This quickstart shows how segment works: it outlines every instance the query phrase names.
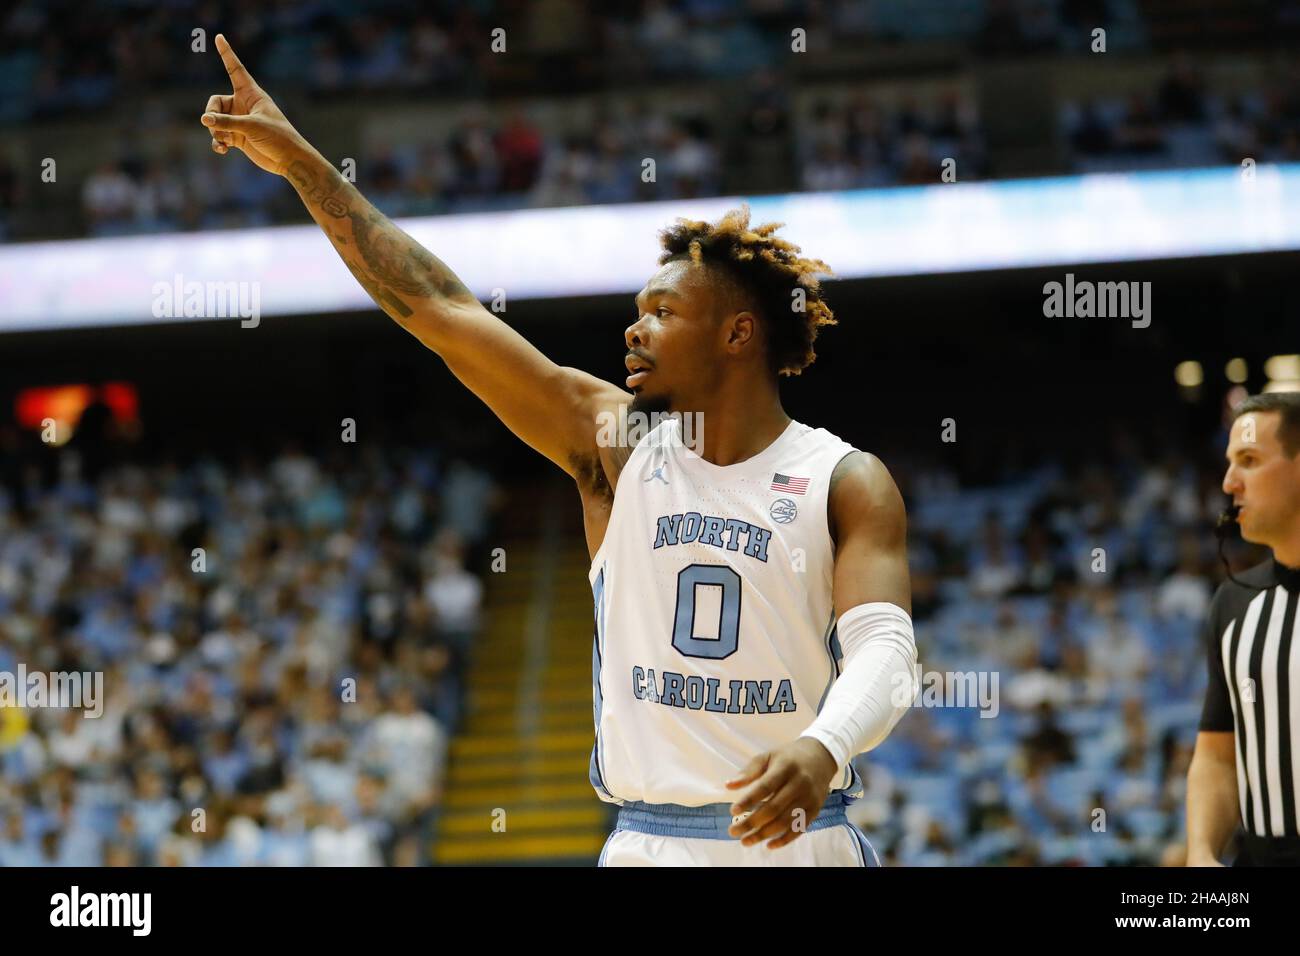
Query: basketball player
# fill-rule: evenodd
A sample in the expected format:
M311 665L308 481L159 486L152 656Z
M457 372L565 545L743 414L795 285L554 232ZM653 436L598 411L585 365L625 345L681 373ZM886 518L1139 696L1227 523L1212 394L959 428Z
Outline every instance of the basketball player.
M354 276L387 314L434 352L513 432L575 478L583 508L595 600L593 784L601 798L620 805L618 825L601 854L602 865L880 865L864 836L846 821L844 806L861 791L850 759L882 742L911 703L918 680L901 496L882 463L824 431L792 421L779 403L778 375L797 374L812 361L818 327L834 322L812 274L829 269L774 234L775 224L749 228L747 209L729 213L716 225L682 220L664 233L662 266L636 298L637 318L625 331L628 392L576 369L557 366L481 305L449 269L379 213L295 130L218 34L216 41L234 92L211 97L202 118L218 154L237 147L262 169L287 177ZM629 411L667 414L640 443L601 442L601 424ZM680 412L705 425L698 449L687 447Z

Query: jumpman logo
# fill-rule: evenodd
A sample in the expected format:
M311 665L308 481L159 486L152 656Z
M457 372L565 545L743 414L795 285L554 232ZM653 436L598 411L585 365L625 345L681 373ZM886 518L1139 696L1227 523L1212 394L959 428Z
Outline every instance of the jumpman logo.
M669 484L668 480L664 477L663 472L665 465L661 465L653 471L651 475L643 480L646 482L659 478L665 485Z

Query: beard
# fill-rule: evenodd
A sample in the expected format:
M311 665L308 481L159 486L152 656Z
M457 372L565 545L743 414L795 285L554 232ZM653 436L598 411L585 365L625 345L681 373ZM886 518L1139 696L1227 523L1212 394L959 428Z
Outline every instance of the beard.
M629 413L639 413L645 416L666 414L670 410L671 400L666 396L648 396L643 392L635 395L629 407Z

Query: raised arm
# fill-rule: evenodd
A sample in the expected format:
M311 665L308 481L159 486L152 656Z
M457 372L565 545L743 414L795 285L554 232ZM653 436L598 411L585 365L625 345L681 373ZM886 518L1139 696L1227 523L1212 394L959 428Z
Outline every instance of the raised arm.
M596 453L596 415L631 400L631 396L614 385L576 369L558 366L482 305L448 267L385 217L298 133L243 66L223 35L217 34L216 45L231 80L232 94L211 96L201 120L213 134L213 150L223 155L232 147L242 150L257 166L288 179L353 276L386 314L439 355L457 378L486 403L513 433L575 477Z

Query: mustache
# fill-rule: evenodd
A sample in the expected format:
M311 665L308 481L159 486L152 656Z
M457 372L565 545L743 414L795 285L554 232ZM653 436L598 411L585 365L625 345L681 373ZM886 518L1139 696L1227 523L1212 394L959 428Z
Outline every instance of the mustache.
M633 349L628 351L625 356L625 363L628 359L635 358L646 363L648 366L653 368L654 364L652 360L644 353L638 350Z

